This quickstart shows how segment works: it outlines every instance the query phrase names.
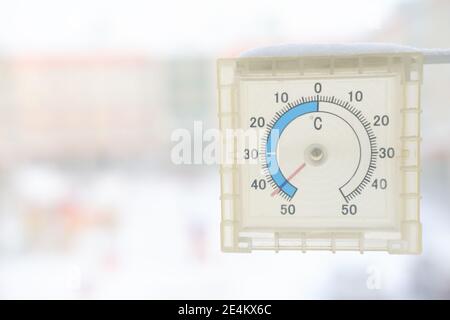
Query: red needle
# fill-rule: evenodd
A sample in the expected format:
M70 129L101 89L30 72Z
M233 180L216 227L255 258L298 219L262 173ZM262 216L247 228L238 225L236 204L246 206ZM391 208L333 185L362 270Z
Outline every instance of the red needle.
M288 177L285 183L289 182L289 181L297 175L306 165L306 163L303 163ZM278 194L281 190L281 188L279 187L273 192L271 194L272 197Z

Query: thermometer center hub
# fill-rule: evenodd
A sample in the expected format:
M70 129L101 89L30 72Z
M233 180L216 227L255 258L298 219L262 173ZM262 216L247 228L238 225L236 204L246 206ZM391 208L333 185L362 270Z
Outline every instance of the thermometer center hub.
M307 163L314 166L319 166L325 163L327 159L327 152L325 147L319 144L312 144L306 148L305 153L305 158Z

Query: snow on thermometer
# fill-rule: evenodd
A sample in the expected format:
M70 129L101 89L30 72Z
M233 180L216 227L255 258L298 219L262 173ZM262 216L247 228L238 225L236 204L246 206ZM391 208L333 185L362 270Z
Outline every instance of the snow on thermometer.
M223 251L282 250L353 250L362 252L369 250L416 254L421 252L421 226L419 217L420 119L420 90L423 60L443 62L441 55L401 46L373 44L369 45L289 46L265 48L251 51L236 59L223 59L218 61L219 117L222 132L230 130L246 137L224 135L222 150L224 158L232 159L221 164L222 202L222 247Z

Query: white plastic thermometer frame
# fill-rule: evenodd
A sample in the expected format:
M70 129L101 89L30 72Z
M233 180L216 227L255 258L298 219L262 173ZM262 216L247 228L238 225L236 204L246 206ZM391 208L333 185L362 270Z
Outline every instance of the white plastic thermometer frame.
M305 228L299 227L283 230L267 227L263 229L245 227L242 223L242 201L239 178L242 167L237 160L240 153L236 148L234 138L224 134L222 140L222 158L229 160L221 163L221 247L224 252L250 252L254 250L299 250L305 252L309 250L352 251L384 251L397 254L419 254L422 249L420 212L420 113L420 90L422 79L423 53L412 50L376 50L367 52L319 55L315 53L293 56L245 56L235 59L222 59L218 61L219 118L221 131L242 129L239 125L240 108L237 93L241 79L293 77L305 79L344 75L358 77L377 76L394 73L400 76L403 99L397 110L401 114L400 157L398 169L401 175L398 218L397 229L370 230L366 228L347 230L320 228Z

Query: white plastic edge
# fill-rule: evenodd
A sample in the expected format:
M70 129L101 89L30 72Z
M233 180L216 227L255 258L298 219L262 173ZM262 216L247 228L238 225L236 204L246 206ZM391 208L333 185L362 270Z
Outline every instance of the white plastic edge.
M443 49L415 48L415 47L386 43L350 43L346 44L285 44L258 48L249 50L242 53L240 57L244 58L249 57L277 57L310 56L350 55L367 54L400 53L408 53L415 52L423 54L425 64L445 64L450 63L450 49Z

